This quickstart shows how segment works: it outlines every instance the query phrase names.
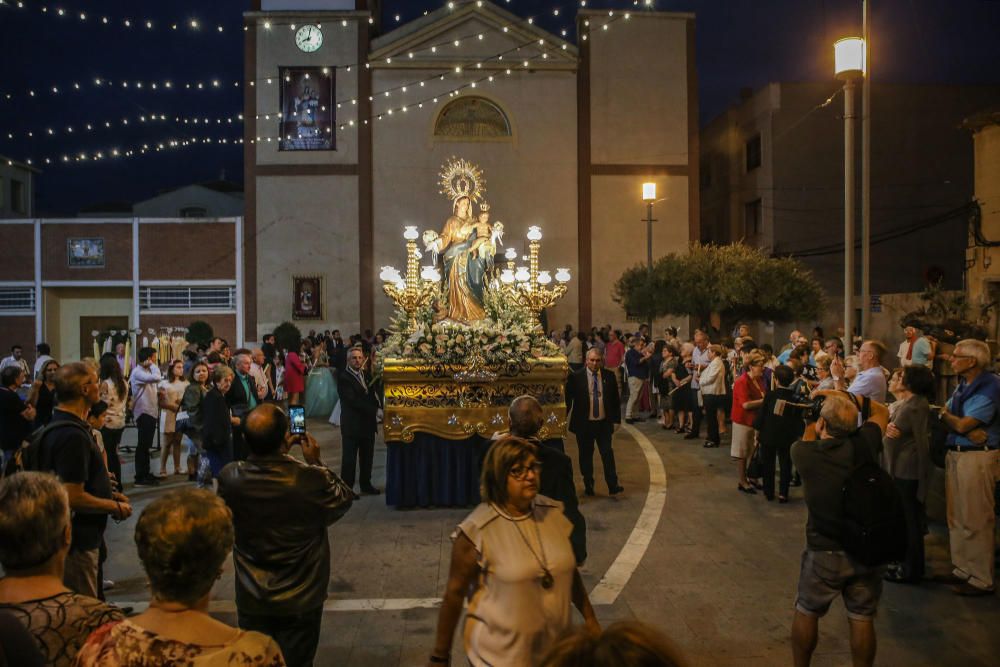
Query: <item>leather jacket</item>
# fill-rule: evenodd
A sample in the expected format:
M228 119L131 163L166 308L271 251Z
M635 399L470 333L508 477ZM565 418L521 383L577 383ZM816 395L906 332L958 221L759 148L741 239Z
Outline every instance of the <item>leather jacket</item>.
M355 495L338 476L325 467L305 464L287 455L279 453L267 456L250 456L248 460L231 463L222 470L219 481L219 494L232 511L235 531L234 561L236 573L236 603L238 610L244 613L272 616L296 615L320 608L326 599L330 570L330 552L327 527L341 518L351 506Z

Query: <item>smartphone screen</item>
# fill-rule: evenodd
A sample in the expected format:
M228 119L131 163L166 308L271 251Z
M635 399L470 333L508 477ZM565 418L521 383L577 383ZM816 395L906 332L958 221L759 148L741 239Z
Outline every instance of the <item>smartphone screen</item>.
M290 430L290 434L302 434L306 433L306 420L303 406L291 405L293 406L289 406Z

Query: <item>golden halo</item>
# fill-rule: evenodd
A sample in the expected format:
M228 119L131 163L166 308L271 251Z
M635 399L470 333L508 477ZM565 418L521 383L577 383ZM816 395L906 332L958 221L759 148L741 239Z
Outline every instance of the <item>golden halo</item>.
M472 202L477 203L485 196L486 188L485 179L479 167L463 159L456 158L453 156L450 161L443 165L439 181L441 188L440 193L445 195L453 202L461 197L469 197Z

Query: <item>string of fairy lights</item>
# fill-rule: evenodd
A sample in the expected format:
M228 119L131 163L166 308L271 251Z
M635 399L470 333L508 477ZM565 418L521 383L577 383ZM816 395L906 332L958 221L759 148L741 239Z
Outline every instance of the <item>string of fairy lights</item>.
M18 94L11 91L0 91L0 100L12 102L24 98L39 98L46 95L60 95L65 93L80 92L95 88L99 88L111 91L117 89L137 91L162 92L185 91L221 91L230 87L237 88L245 84L241 81L224 81L220 78L181 82L176 82L171 78L155 80L116 79L111 77L95 76L81 82L77 80L67 84L53 84L42 87L29 89ZM440 41L408 52L406 58L410 60L414 59L419 55L428 55L435 56L449 47L456 49L473 40L481 41L494 32L508 34L513 26L506 25L482 30ZM372 64L368 62L361 63L353 62L348 64L332 65L323 68L323 74L340 69L349 72L362 64L368 69ZM253 87L257 85L273 85L279 81L278 77L272 76L248 80L245 85ZM270 21L264 21L261 26L266 30L270 30ZM294 28L303 24L290 23L289 27ZM345 19L339 22L346 26L350 23ZM562 47L565 51L569 46L564 43ZM391 57L386 59L388 64L392 62Z
M465 91L489 85L522 71L531 71L539 64L551 59L558 50L568 50L568 44L534 38L493 56L476 58L460 65L449 65L447 70L372 92L368 99L376 104L397 95L401 102L375 110L374 105L369 116L342 119L334 126L340 132L423 108L429 104L437 105L440 99L460 95ZM184 129L173 138L91 150L62 152L24 159L25 164L34 165L96 163L206 145L232 146L244 144L244 138L221 135L207 136L188 136ZM169 123L214 130L244 122L242 114L218 117L173 115L162 113L149 113L95 122L5 133L9 139L20 138L38 139L47 137L88 135L103 130L110 131L128 126L147 126ZM218 79L177 84L168 79L157 81L123 81L117 84L110 79L93 77L93 86L137 90L218 90L229 86ZM407 53L406 58L411 59L422 53L437 54L439 50L449 47L458 48L465 43L481 41L491 32L509 33L514 26L504 25L427 46ZM614 22L631 18L629 12L609 10L603 20L594 15L583 21L579 37L584 42L594 30L607 31ZM435 82L446 81L449 77L462 79L458 83L414 99L405 99L409 91L417 92ZM283 136L262 134L246 139L250 144L280 141ZM281 84L280 77L263 77L248 82L248 86ZM75 82L65 87L53 86L48 89L53 95L72 90L79 91L85 87ZM258 113L254 120L282 120L282 111ZM350 72L358 63L325 67L323 73L329 75L340 68ZM358 97L336 100L336 107L357 106ZM519 55L521 51L536 46L535 52L525 58ZM11 6L11 0L0 0L0 5ZM36 97L40 91L28 91L28 97ZM391 66L392 56L384 59L385 66ZM0 93L0 99L11 99L12 95ZM422 70L443 68L429 64ZM481 71L482 75L471 79L467 77ZM372 62L365 62L364 67L371 68ZM237 80L232 87L242 85Z
M24 130L17 132L6 132L7 138L12 140L16 138L44 139L66 135L79 135L92 132L97 133L103 130L114 130L119 128L146 124L165 123L173 123L194 126L229 126L244 122L242 113L224 117L184 117L163 113L150 113L133 116L64 126L51 126L40 129Z
M29 12L34 11L56 20L70 21L107 28L119 28L128 30L149 32L164 31L189 34L222 33L227 29L221 24L209 25L196 17L189 17L171 21L133 16L122 16L99 12L90 12L82 10L72 10L56 4L38 3L27 0L0 0L0 8L4 8ZM574 7L587 8L589 0L579 0L576 4L568 3L564 6L551 7L543 12L554 17L568 15ZM632 0L632 6L651 8L654 4L653 0ZM408 17L402 12L395 12L392 21L397 24L417 16ZM444 4L450 9L456 9L456 2L452 0ZM289 22L274 21L272 25L295 25ZM532 24L536 17L527 17L527 21ZM569 33L565 28L560 31L564 37ZM505 0L505 5L511 5L513 0ZM428 11L424 10L421 15L428 15ZM476 5L483 6L480 0Z
M100 12L74 11L58 5L42 4L31 2L27 0L0 0L0 8L5 8L28 11L37 11L43 15L56 19L106 27L118 27L126 29L148 31L167 30L176 32L181 31L190 33L205 32L223 33L225 29L223 25L208 26L196 18L165 22L148 18L127 17L115 16Z

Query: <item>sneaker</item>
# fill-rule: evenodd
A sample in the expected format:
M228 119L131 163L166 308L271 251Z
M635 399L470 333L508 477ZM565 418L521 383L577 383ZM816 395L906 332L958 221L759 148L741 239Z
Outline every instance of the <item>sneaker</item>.
M114 588L116 584L113 580L107 579L102 580L102 586L103 590L110 590Z

